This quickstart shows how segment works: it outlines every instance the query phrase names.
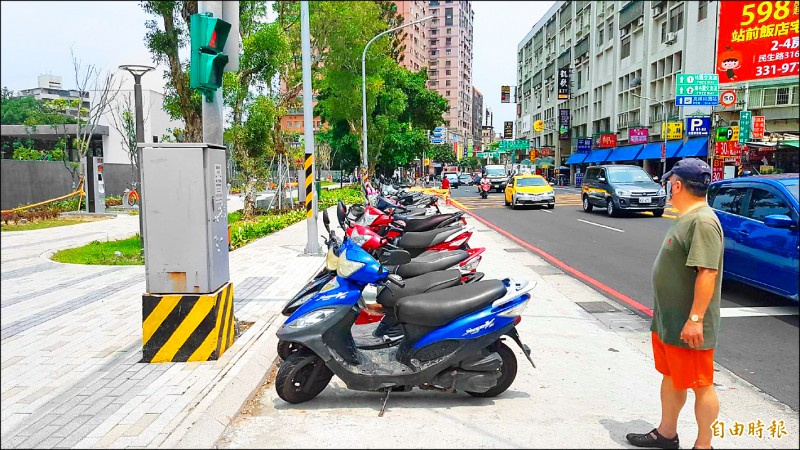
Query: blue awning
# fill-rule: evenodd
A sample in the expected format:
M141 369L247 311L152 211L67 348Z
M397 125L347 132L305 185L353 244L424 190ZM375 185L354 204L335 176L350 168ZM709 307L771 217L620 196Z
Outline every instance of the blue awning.
M611 150L595 150L588 154L587 158L582 162L587 163L601 163L607 160L608 156L611 152Z
M637 145L633 145L618 147L613 149L607 160L611 162L620 161L631 161L636 160L636 156L644 147L643 143Z
M637 160L654 159L661 159L661 150L662 142L655 142L646 145L636 158ZM683 140L667 141L666 156L668 158L674 158L683 145Z
M583 163L584 160L588 154L584 153L572 153L566 162L566 164L579 164Z
M699 137L697 138L690 138L678 152L677 151L676 157L706 157L708 154L708 137Z

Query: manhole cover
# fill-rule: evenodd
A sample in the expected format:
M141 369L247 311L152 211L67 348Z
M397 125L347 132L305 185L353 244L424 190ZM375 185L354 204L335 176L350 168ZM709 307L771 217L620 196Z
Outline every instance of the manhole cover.
M614 306L609 303L602 301L598 301L596 302L576 302L576 304L585 310L590 313L598 313L619 312L620 310Z
M555 267L548 265L529 265L528 267L535 271L538 275L556 275L563 274L563 271Z
M525 252L525 250L521 248L506 248L504 249L506 252L515 253Z

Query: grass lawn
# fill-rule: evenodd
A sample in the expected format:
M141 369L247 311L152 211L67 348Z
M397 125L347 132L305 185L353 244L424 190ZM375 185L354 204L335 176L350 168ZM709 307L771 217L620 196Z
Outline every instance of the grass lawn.
M94 241L81 247L61 250L55 253L51 259L61 263L84 264L117 265L144 265L144 259L139 244L139 237L138 234L130 238L106 242ZM117 251L122 253L121 257L115 254Z
M40 229L78 224L91 221L102 220L108 219L108 217L87 218L69 217L57 217L59 218L51 219L38 220L31 222L14 224L14 223L5 224L5 223L0 224L0 231L19 231Z

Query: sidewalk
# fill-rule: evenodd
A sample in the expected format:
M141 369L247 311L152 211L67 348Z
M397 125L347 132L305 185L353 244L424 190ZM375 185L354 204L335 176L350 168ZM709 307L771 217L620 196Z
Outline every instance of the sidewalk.
M476 399L466 395L421 391L391 394L384 418L377 417L382 404L380 393L350 391L337 377L315 400L292 406L278 398L272 385L265 386L250 413L239 416L217 445L226 448L428 448L432 446L443 448L633 448L623 437L630 432L646 432L657 426L660 416L659 389L661 377L653 367L648 320L622 309L595 291L470 216L468 223L476 227L470 243L474 247L487 247L478 270L486 273L486 279L508 277L535 281L538 285L518 327L522 340L531 347L536 368L532 368L515 344L509 344L518 357L517 379L506 393L492 399ZM715 378L721 406L719 421L724 423L725 438L715 438L715 448L798 448L798 414L719 366ZM678 425L682 448L691 448L695 438L694 397L691 391ZM768 428L773 420L783 420L787 435L771 438ZM762 421L763 438L748 436L748 422ZM744 436L731 436L729 430L736 420L745 426ZM442 211L453 212L455 207L441 207Z
M217 361L197 363L142 364L141 297L145 289L144 266L86 266L59 264L47 259L57 249L76 246L97 239L112 239L132 235L137 228L138 217L121 215L116 218L87 224L2 234L2 294L1 298L2 316L2 409L2 448L105 447L191 447L210 448L265 375L275 356L274 331L266 332L280 317L280 309L321 265L322 256L303 256L307 237L305 221L261 239L231 253L230 271L235 293L234 309L237 320L253 323Z

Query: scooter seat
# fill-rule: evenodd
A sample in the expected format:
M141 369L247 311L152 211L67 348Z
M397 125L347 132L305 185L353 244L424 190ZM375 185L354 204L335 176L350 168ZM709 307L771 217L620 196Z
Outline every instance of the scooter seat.
M417 277L427 273L445 270L450 268L464 260L468 257L468 253L463 250L456 250L452 251L434 251L416 257L409 262L399 266L393 266L386 267L390 272L395 273L405 279Z
M447 237L460 228L460 226L451 226L443 228L437 228L429 231L413 232L405 232L400 238L397 244L397 247L411 249L423 249L444 242Z
M430 216L423 218L412 218L405 221L406 225L404 229L407 232L429 231L448 223L457 221L463 214L463 212L457 213L449 213Z
M402 288L390 284L383 288L377 297L377 302L385 308L393 309L399 299L426 292L439 290L458 285L460 285L461 275L459 270L454 269L452 270L443 270L424 274L415 278L404 280L405 284Z
M453 287L432 292L424 293L402 298L397 303L395 307L396 316L400 322L431 327L441 326L457 318L482 308L503 297L506 293L506 288L503 282L499 280L487 280Z

